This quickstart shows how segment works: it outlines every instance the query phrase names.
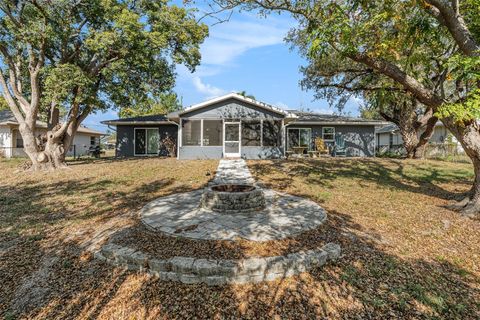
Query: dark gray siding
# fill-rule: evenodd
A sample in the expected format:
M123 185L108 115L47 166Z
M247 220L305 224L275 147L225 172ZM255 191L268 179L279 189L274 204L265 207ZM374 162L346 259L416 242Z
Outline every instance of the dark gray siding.
M300 125L292 124L286 128L312 128L312 148L315 137L322 137L322 127L334 127L336 134L340 134L344 137L347 150L347 156L352 157L372 157L375 153L375 127L372 125Z
M284 115L268 110L234 99L230 99L206 107L183 114L180 118L187 119L189 118L194 119L269 119L282 119Z
M241 148L241 157L247 159L274 159L281 158L283 155L283 147L260 147L244 146L242 147Z
M160 139L164 138L168 135L172 136L176 142L177 138L177 134L178 126L173 124L167 124L163 125L117 125L117 134L116 157L130 157L134 156L134 128L159 128ZM160 155L165 156L168 154L165 148L160 147Z

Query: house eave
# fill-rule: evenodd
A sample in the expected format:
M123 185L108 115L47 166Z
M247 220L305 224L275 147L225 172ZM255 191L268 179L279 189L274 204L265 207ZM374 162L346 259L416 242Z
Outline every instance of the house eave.
M100 132L94 131L87 128L85 131L84 128L80 127L77 129L77 133L81 134L85 134L95 136L103 136L107 135L107 134ZM4 122L0 123L0 126L7 126L11 128L12 129L18 129L19 125L17 122L7 121L8 122ZM36 129L46 129L48 128L47 124L41 122L37 122L36 127Z
M103 121L100 123L107 125L117 126L118 125L147 125L166 124L176 124L171 121Z
M231 93L226 95L205 101L198 104L193 105L183 110L178 113L178 117L203 108L216 103L221 102L225 100L232 99L237 99L241 101L245 102L263 109L285 116L289 115L286 111L271 105L266 104L243 96L235 93Z
M289 123L289 125L357 125L374 126L383 125L386 123L382 122L372 122L352 121L331 121L333 122L327 121L294 121Z

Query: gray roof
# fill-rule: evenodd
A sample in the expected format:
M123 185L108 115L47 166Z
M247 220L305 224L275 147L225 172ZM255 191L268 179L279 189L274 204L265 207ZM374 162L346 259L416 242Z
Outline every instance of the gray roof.
M287 111L297 116L295 120L296 123L301 123L303 122L308 123L312 123L316 122L321 123L352 123L363 124L380 125L385 124L385 121L360 118L343 116L330 114L324 114L312 112L308 112L295 110L289 110Z
M117 123L127 123L148 122L167 122L168 118L164 114L160 114L158 115L150 115L133 117L110 120L102 121L102 123L107 124L111 124L113 125Z
M397 131L399 129L397 125L393 124L389 124L381 128L376 131L378 133L391 133Z
M0 124L3 123L12 122L16 123L17 122L13 114L10 110L3 110L1 111L0 112Z
M4 124L17 125L18 125L18 122L13 114L11 110L3 110L1 111L0 112L0 125ZM94 130L88 128L80 125L76 132L97 135L103 135L104 133ZM40 128L46 128L47 124L46 123L41 121L37 121L36 126Z

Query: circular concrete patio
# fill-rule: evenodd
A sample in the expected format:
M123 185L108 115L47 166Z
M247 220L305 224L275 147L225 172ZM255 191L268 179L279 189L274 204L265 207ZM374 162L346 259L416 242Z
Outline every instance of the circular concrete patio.
M217 212L199 207L204 189L190 192L163 197L155 200L146 205L140 212L141 221L149 228L169 235L204 240L236 240L243 239L253 241L261 241L276 240L296 235L315 228L325 222L327 217L325 210L314 202L306 199L266 189L263 190L265 195L266 206L264 210L247 213L240 213L230 214Z

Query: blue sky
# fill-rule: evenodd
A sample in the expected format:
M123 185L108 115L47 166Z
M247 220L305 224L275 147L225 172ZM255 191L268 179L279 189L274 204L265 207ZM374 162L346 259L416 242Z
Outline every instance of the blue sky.
M187 106L204 101L223 94L244 90L255 96L257 100L272 104L282 108L293 109L303 108L323 113L331 113L335 112L326 100L314 100L314 93L301 90L299 82L303 77L299 70L301 66L306 64L304 59L283 40L290 28L295 27L295 21L287 15L272 15L265 18L250 12L234 12L229 21L214 25L215 20L205 20L210 29L210 35L201 46L202 60L195 73L190 73L184 66L177 66L178 75L175 90L183 100L183 105ZM100 121L118 118L117 110L110 110L104 113L91 114L84 122L85 126L104 132L107 128ZM347 103L345 111L354 116L358 114L358 101L352 100Z

